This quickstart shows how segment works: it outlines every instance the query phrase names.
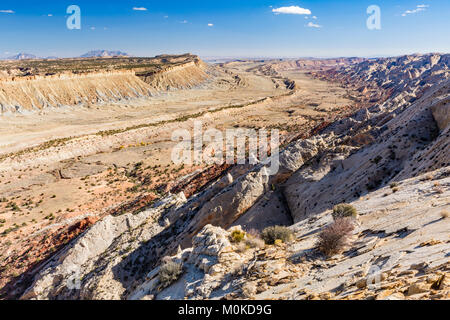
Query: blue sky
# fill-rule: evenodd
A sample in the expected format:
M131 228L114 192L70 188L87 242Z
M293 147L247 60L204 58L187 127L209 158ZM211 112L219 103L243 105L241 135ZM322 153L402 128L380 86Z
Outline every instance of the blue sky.
M190 52L204 56L290 57L384 56L423 52L450 52L450 0L399 1L365 0L339 1L332 0L284 1L253 0L179 1L123 0L119 1L107 0L21 0L0 0L0 57L7 57L22 51L42 56L58 56L62 57L77 56L94 49L121 50L137 56L151 56L163 53L179 53ZM66 8L74 3L81 8L82 30L68 30L66 26L67 15ZM374 4L381 8L381 30L370 30L366 27L367 7Z

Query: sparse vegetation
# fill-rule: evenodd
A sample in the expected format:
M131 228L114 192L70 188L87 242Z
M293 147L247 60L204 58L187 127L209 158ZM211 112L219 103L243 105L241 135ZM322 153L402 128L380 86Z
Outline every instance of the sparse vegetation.
M358 217L358 213L356 209L351 205L343 203L343 204L336 205L333 209L333 213L332 214L334 220L336 220L340 218L345 218L349 217L356 218Z
M262 238L253 237L249 236L245 241L246 246L250 248L264 248L265 244L264 240L260 239Z
M272 245L274 244L276 240L280 240L284 243L289 242L293 237L293 231L288 228L284 226L271 226L273 227L269 227L265 228L261 234L262 239L263 239L266 244Z
M352 146L363 146L368 145L374 142L375 140L371 134L367 133L360 133L348 140L348 144Z
M231 232L231 242L235 243L239 243L243 241L245 237L246 233L240 230L235 230Z
M382 156L378 156L373 159L372 160L373 163L375 164L379 164L383 158Z
M400 185L396 182L394 182L390 184L390 188L393 189L398 187Z
M317 246L318 250L320 251L328 257L330 257L341 252L345 248L348 243L349 237L354 229L354 226L349 218L337 218L332 224L327 227L319 234L319 238Z
M167 262L161 266L159 272L158 277L162 288L165 288L169 286L173 283L177 281L182 273L183 273L183 268L181 263L177 263L172 261L168 261L170 262Z
M442 194L444 193L444 189L440 184L439 182L435 182L433 187L433 191L438 194Z
M245 238L238 243L236 248L237 252L244 252L249 249L260 249L265 247L265 242L261 237L261 235L257 230L253 229L245 233Z
M6 207L6 208L10 208L11 210L15 212L20 211L21 211L20 207L14 202L10 202Z
M442 210L440 214L441 214L442 219L446 219L450 217L450 211L446 210Z

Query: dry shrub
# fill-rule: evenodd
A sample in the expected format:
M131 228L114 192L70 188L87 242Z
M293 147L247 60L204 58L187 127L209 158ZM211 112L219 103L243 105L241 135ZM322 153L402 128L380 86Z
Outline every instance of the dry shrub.
M289 242L293 237L293 231L288 228L284 226L271 226L273 227L268 227L264 229L261 235L262 239L266 242L265 243L270 245L274 244L276 240L280 240L284 243Z
M265 244L265 241L260 238L254 237L248 237L245 242L246 245L250 248L257 248L259 249L264 248Z
M243 253L249 249L249 248L245 242L241 242L239 243L235 246L236 250L236 252L241 253Z
M181 263L177 263L172 261L169 261L162 265L160 268L158 276L162 288L165 288L169 286L173 283L177 281L182 273L183 273L183 267Z
M317 246L319 250L327 256L330 257L341 252L345 248L348 243L349 238L354 228L352 221L348 218L337 218L335 222L328 226L319 234L319 238Z
M343 203L343 204L336 205L333 209L333 211L332 215L335 221L336 220L340 218L350 218L348 217L356 218L358 217L358 213L356 209L351 205Z
M435 182L434 185L433 190L435 193L442 194L444 193L444 189L439 182Z
M261 238L261 232L259 230L252 228L254 229L251 229L247 231L247 235L254 238Z
M245 240L245 245L246 243L247 248L255 248L260 249L265 247L265 241L261 238L261 234L258 230L254 229L250 229L247 233L247 236Z
M393 189L399 187L399 184L396 182L394 182L390 184L390 188Z
M371 134L367 133L360 133L349 139L348 143L353 146L363 146L368 145L374 142L375 140Z
M441 213L441 215L442 219L446 219L450 217L450 211L446 210L442 210Z

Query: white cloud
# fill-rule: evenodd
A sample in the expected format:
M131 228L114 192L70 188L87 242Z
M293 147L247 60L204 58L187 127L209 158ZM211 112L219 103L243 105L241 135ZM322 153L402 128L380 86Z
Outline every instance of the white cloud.
M310 15L311 13L312 12L308 9L302 8L298 6L291 6L287 7L282 7L274 9L272 9L272 12L276 14L287 14L306 15Z
M403 17L411 14L415 14L416 13L425 11L429 6L430 5L420 4L422 5L417 5L415 9L411 10L406 10L402 15Z
M215 24L209 23L208 22L208 27L213 27L214 25Z
M133 7L133 10L136 11L147 11L148 9L144 7Z
M180 23L185 24L189 23L188 22L187 20L182 20L184 21L180 21Z
M52 14L48 14L48 17L52 17L54 15Z
M13 14L16 12L12 10L0 10L0 13L4 13Z
M317 19L317 17L315 16L311 17L314 19Z
M311 22L310 21L307 25L307 27L314 28L321 28L322 26L318 24Z
M90 27L91 30L95 30L97 28L93 27Z

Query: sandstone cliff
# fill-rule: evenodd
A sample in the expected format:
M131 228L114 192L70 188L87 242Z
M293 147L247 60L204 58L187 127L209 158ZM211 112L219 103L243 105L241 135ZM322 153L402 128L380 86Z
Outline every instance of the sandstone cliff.
M45 108L58 108L66 106L92 106L99 103L111 103L139 97L150 97L155 94L173 89L193 88L208 79L208 66L195 56L189 55L147 58L79 59L23 62L31 65L17 65L12 66L8 63L0 64L1 73L0 80L0 106L1 114L16 112L24 113L41 110Z

